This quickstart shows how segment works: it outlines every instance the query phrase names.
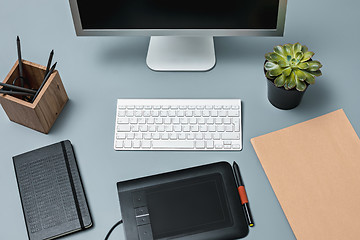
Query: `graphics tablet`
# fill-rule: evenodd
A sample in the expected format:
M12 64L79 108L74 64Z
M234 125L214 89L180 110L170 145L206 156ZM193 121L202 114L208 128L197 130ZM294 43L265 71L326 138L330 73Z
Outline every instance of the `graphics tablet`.
M231 165L225 161L211 164L130 180L117 183L118 192L125 233L127 240L163 240L168 239L191 240L236 239L244 237L248 234L248 227L235 181Z

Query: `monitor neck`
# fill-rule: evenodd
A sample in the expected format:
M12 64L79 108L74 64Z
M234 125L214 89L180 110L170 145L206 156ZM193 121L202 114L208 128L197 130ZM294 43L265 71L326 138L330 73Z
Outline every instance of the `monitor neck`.
M216 62L215 54L213 37L205 36L207 37L178 36L155 36L150 39L146 62L149 68L156 71L207 71L213 68Z

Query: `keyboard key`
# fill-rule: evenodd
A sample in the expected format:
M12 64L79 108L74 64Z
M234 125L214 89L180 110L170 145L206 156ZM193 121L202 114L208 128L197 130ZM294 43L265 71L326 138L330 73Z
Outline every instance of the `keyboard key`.
M151 142L149 141L142 141L141 146L144 148L150 148L151 146Z
M120 124L128 124L129 122L129 118L118 118L118 119L117 123Z
M206 141L206 147L210 149L214 148L214 141L210 140L208 141Z
M124 133L116 133L116 138L119 139L125 139L126 138L126 134Z
M123 146L123 141L118 141L120 140L116 141L115 147L120 148L124 147Z
M120 117L124 117L126 115L126 111L124 110L119 110L118 113L119 118Z
M229 111L228 112L228 116L231 117L238 117L239 115L239 111L231 110Z
M126 138L129 139L134 139L135 135L133 132L130 132L129 134L128 132Z
M135 140L133 141L132 142L132 146L135 148L140 148L140 141L139 140Z
M187 139L186 138L186 134L184 133L179 133L178 135L178 139L183 140Z
M234 149L240 149L240 145L238 144L233 144L232 147Z
M152 134L150 133L143 133L143 139L150 140L152 138Z
M223 147L223 145L221 144L216 144L215 147L217 149L222 149Z
M132 146L132 142L129 140L125 140L123 143L124 148L131 148Z
M126 116L129 117L133 117L134 115L134 111L132 110L127 110L126 112Z
M121 124L117 126L117 131L120 132L129 132L131 128L130 125L127 125Z
M150 116L154 117L158 117L160 113L159 112L158 110L153 110L151 113L150 111L151 115ZM145 114L144 116L146 117Z
M222 133L221 135L222 139L227 140L233 140L240 139L240 134L238 133Z
M178 139L178 134L176 133L170 133L169 136L170 140L174 140Z
M204 135L204 139L209 140L213 139L212 138L212 134L210 133L205 133Z
M205 147L205 142L203 141L198 141L195 143L195 147L200 149L204 149Z
M195 138L195 134L193 133L188 133L187 135L187 139L190 140L194 140Z
M210 113L210 116L215 117L219 116L218 115L218 114L216 110L212 110Z
M219 140L221 137L220 133L214 133L213 136L214 141L215 140Z
M160 133L156 132L157 133L153 133L152 136L153 139L158 140L160 139Z
M151 142L154 149L193 149L194 147L194 142L192 141L185 141L181 140L173 141L167 141L155 140Z

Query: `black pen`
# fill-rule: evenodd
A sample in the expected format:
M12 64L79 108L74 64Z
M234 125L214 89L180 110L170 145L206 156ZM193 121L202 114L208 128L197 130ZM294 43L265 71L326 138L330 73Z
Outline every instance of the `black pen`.
M50 69L51 64L54 53L54 51L53 49L50 53L46 69L44 76L46 76Z
M17 50L18 56L19 72L19 76L21 83L21 87L24 87L23 76L23 67L21 53L21 49L19 36L17 36Z
M26 93L29 93L33 95L37 92L36 91L31 89L21 87L13 85L0 82L0 86L3 86L3 89L1 90L9 90L7 89L19 91Z
M30 96L34 96L34 94L33 93L29 93L18 91L12 91L0 89L0 94L15 95Z
M37 96L40 92L42 88L45 84L48 79L53 72L56 66L57 62L55 62L55 63L51 68L45 77L42 83L38 89L36 93L31 102L33 102Z
M233 163L233 169L237 186L238 186L238 191L240 196L241 202L243 206L249 226L253 228L254 224L250 210L248 202L247 196L244 185L241 178L240 171L239 167L235 161Z

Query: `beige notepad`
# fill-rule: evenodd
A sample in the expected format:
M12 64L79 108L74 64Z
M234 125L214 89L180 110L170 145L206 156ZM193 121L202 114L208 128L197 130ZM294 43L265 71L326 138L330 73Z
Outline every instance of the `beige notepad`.
M342 109L330 113L296 125L251 139L252 144L284 212L295 235L298 240L360 240L360 140Z

